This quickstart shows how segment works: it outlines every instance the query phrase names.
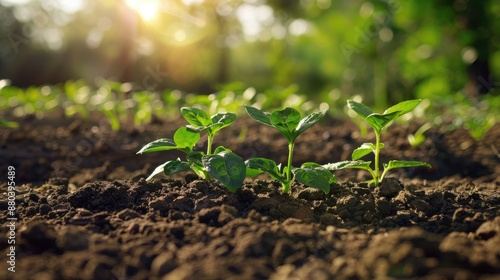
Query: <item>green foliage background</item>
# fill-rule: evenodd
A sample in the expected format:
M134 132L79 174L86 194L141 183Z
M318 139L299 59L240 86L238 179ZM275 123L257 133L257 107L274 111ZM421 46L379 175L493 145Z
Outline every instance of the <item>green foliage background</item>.
M329 104L332 114L341 115L347 99L360 97L366 105L382 108L410 98L425 98L431 100L434 108L444 108L464 103L467 109L457 109L464 117L476 114L479 123L496 122L491 115L498 113L498 95L500 83L500 2L493 0L470 1L464 0L310 0L293 1L273 0L150 0L138 2L155 4L155 18L149 19L131 4L133 0L92 1L26 0L20 1L0 0L0 79L9 79L12 85L28 89L19 93L5 86L0 97L0 108L15 110L22 104L28 113L37 113L41 107L63 107L67 114L84 113L83 107L102 107L108 118L134 108L134 104L143 104L147 110L135 110L146 116L176 103L214 107L213 102L223 107L239 109L244 105L260 104L269 109L287 106L299 106L306 111L323 102ZM57 94L66 95L71 102L64 104ZM131 90L138 93L133 97L125 94ZM214 94L200 98L192 94Z

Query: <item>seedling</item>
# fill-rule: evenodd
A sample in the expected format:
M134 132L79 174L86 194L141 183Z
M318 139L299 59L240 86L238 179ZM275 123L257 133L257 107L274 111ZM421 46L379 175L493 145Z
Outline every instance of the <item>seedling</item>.
M247 112L254 120L265 125L275 128L281 132L288 141L288 161L285 167L281 170L281 164L277 165L275 161L265 158L254 158L248 159L245 163L249 169L248 174L256 175L262 172L266 172L273 178L281 182L283 193L289 194L292 183L295 179L299 182L307 186L319 189L327 193L330 191L330 184L336 182L335 178L329 171L318 164L314 163L305 163L299 168L292 167L292 160L294 145L296 138L306 130L319 121L325 114L325 112L319 112L313 113L301 119L300 113L296 110L290 107L280 110L276 110L271 113L265 112L250 106L245 106Z
M220 182L233 192L240 188L246 175L246 167L243 159L228 149L221 146L217 147L212 154L212 147L213 139L219 130L232 124L236 120L236 115L231 113L219 113L211 117L201 110L193 107L183 107L180 112L191 125L177 129L172 139L166 138L156 140L144 146L138 153L139 154L162 151L173 150L179 150L186 153L186 161L182 161L180 158L168 161L157 167L147 179L150 180L156 175L162 172L167 175L191 169L199 176L204 179L214 178ZM200 139L200 131L207 131L208 137L207 152L193 151L194 147Z
M362 169L367 171L372 175L373 179L369 183L377 186L384 178L389 170L398 168L424 166L431 167L428 163L417 161L390 160L387 164L383 164L384 170L380 174L379 165L379 160L380 150L384 148L384 144L380 142L380 136L383 129L391 124L392 121L398 117L412 111L421 101L421 99L401 102L385 110L383 114L373 113L372 110L363 104L350 100L347 101L348 107L353 110L367 122L373 129L375 133L375 144L371 143L364 143L358 148L353 151L352 156L352 161L344 161L337 163L329 164L322 166L330 170L337 170L345 168L349 168ZM364 161L359 159L373 152L375 158L374 169L371 166L371 161Z
M206 131L208 135L207 151L206 154L210 156L212 149L213 140L218 131L232 124L236 120L237 116L233 113L218 113L210 117L203 111L199 109L192 107L181 107L181 113L183 116L191 125L187 126L196 131Z
M414 134L409 134L408 137L407 136L409 142L412 147L417 147L421 145L426 139L425 132L433 126L429 123L426 123L420 127Z
M6 120L0 117L0 126L1 126L9 128L15 128L19 127L19 124L16 122Z
M464 127L468 130L472 138L477 141L482 140L488 131L497 123L495 115L493 113L485 114L484 113L481 115L469 115L469 117L465 119L464 123Z

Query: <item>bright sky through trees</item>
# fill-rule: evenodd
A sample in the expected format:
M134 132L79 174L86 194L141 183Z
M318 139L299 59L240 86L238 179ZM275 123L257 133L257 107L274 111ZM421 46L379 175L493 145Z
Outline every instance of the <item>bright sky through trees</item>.
M157 15L158 12L161 7L160 1L156 0L125 0L126 3L132 8L137 11L138 14L145 20L150 21L154 19Z

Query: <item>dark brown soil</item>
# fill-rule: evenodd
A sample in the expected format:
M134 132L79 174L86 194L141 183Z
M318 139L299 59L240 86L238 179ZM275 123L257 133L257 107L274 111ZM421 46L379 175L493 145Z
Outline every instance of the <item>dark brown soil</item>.
M3 178L0 184L2 190L0 220L2 224L0 279L306 279L500 279L500 142L500 124L495 125L482 141L475 141L463 130L447 132L437 127L428 131L425 143L415 149L409 145L405 136L419 128L416 123L405 127L394 124L381 139L386 145L382 159L410 159L427 161L433 165L433 169L415 168L396 171L377 190L358 183L367 178L365 172L349 170L335 173L340 183L333 184L328 195L316 190L294 184L291 196L281 194L279 183L265 179L249 180L234 194L213 181L205 182L188 172L175 177L160 177L150 182L143 180L159 164L182 155L177 153L134 154L141 146L154 139L172 136L176 128L185 124L183 120L154 123L141 131L113 132L105 123L62 118L49 120L23 119L20 129L0 129L0 169L6 179L8 165L16 168L16 215L15 273L8 271L9 233L7 183ZM351 122L325 120L298 138L295 151L294 165L309 161L325 163L349 159L351 151L365 141L372 141L373 135L361 137ZM239 119L235 125L223 131L214 144L227 146L244 158L262 156L286 162L286 142L277 132L247 119Z

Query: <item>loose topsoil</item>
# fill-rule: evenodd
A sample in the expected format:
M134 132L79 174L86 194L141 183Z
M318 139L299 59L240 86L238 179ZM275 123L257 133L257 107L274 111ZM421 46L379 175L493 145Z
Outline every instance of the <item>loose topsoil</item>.
M429 129L426 142L414 149L405 137L419 128L417 122L406 126L395 124L381 138L386 145L381 160L406 159L428 161L434 168L411 168L392 172L379 188L370 188L361 182L368 178L366 172L351 170L335 172L339 182L331 185L330 194L295 184L290 195L281 194L280 184L265 177L250 179L234 194L214 181L202 181L190 172L171 177L159 176L148 183L144 180L157 165L183 155L175 152L135 155L144 144L161 137L171 137L176 128L186 124L183 120L164 122L158 120L144 128L113 132L105 122L63 118L42 120L24 118L19 129L0 128L1 211L2 233L0 242L1 260L0 279L334 279L500 279L500 142L500 125L496 124L482 141L474 141L465 130L445 131L444 127ZM373 140L373 134L361 136L354 124L346 121L324 120L307 131L297 139L294 160L295 166L307 161L326 163L349 159L351 152L362 143ZM245 158L260 156L286 163L287 141L274 130L242 117L215 139L215 145L224 145ZM9 271L9 219L6 179L8 165L16 168L15 272Z

